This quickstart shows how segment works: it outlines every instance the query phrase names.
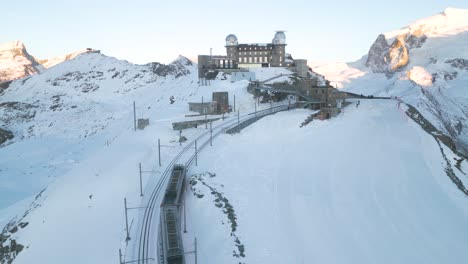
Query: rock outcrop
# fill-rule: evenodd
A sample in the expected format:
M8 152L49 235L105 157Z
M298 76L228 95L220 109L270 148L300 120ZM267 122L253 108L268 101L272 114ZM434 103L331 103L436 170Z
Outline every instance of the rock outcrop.
M3 82L16 79L35 74L39 72L38 66L41 66L35 59L35 58L28 53L23 43L19 41L15 41L6 43L0 45L0 82Z
M173 75L176 78L190 74L190 72L187 67L188 66L192 66L193 64L188 58L181 56L178 57L178 58L171 63L167 65L156 62L153 62L146 65L150 67L151 71L155 74L162 77L165 77L169 75Z
M375 73L383 73L390 75L408 65L409 61L409 55L410 49L416 48L420 48L427 38L424 34L420 35L416 35L407 33L409 34L400 35L395 38L391 45L389 45L384 34L379 35L369 51L366 63L366 66L371 69Z

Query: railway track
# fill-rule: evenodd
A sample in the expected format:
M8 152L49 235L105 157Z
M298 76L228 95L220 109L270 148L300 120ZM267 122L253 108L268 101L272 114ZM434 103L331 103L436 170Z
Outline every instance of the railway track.
M210 142L210 129L200 135L194 140L189 143L175 156L167 166L153 190L145 207L144 214L139 226L138 248L135 262L140 264L159 263L159 255L157 251L158 235L158 231L159 223L152 223L159 220L159 206L161 198L160 193L166 187L168 179L171 174L174 164L179 163L183 163L187 169L193 164L195 157L195 153L189 154L189 150L193 149L196 141L202 143L198 145L198 153L204 149ZM288 105L281 105L275 107L243 115L242 117L232 116L212 128L213 134L213 139L222 134L228 129L235 127L240 123L253 119L279 112L287 109Z

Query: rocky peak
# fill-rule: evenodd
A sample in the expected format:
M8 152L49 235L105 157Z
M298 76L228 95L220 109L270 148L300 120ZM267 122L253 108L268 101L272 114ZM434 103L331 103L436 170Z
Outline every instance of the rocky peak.
M97 52L91 49L82 50L62 56L50 59L39 60L28 53L24 44L20 41L17 40L1 44L0 45L0 82L5 82L25 77L39 73L43 68L49 68L67 60L72 59L81 54L87 52Z
M390 75L408 65L410 58L409 54L412 49L421 48L428 38L434 38L452 36L468 31L468 10L448 8L444 12L422 19L418 20L403 28L395 31L379 35L369 51L366 66L371 69L374 73L383 73Z
M380 34L375 41L371 47L369 51L366 63L366 66L370 68L375 72L384 72L387 70L388 52L390 46L387 42L385 35L381 34Z
M185 66L189 66L193 65L193 62L191 60L184 56L180 55L179 55L176 60L175 60L170 64L177 64Z
M12 41L0 45L0 82L12 80L38 73L39 71L37 67L39 64L27 51L25 46L22 42L18 41Z
M20 41L19 40L15 40L15 41L8 42L1 44L0 45L0 51L3 51L15 49L25 49L25 48L24 44Z
M169 64L167 65L156 62L153 62L146 65L150 67L150 68L153 73L159 76L164 77L169 76L167 75L172 75L176 78L187 75L191 73L191 69L189 69L193 66L193 62L187 58L183 56L179 55L179 57L175 60Z

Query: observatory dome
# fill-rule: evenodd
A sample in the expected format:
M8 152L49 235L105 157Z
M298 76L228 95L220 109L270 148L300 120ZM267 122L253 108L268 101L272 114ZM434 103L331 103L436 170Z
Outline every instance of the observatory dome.
M237 37L233 34L230 34L226 37L225 42L226 40L226 46L234 46L238 45L238 41Z
M286 37L284 33L284 31L277 31L272 42L274 44L286 44Z

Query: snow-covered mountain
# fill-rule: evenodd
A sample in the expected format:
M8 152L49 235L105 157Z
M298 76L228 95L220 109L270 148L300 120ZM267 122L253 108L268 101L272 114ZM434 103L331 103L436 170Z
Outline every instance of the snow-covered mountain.
M123 230L120 222L111 220L121 217L121 207L119 201L127 197L130 204L139 204L140 200L133 177L129 177L139 161L149 169L154 166L154 142L158 137L165 147L163 161L166 165L179 150L177 141L178 132L172 129L172 122L186 119L185 115L190 113L187 102L209 101L214 91L227 91L231 97L236 95L236 106L242 112L254 109L256 100L247 92L247 81L232 83L228 80L214 80L212 86L199 86L197 65L181 56L168 65L157 63L137 65L97 53L84 53L70 60L31 76L16 80L4 86L0 96L0 140L6 141L0 148L0 227L1 263L14 258L16 263L46 262L51 263L61 263L69 261L72 255L77 263L105 263L114 258L116 248L125 248L119 238ZM137 118L150 118L150 125L143 131L133 132L133 104L135 100ZM156 177L144 177L144 183L149 193L159 174L154 167ZM184 136L190 139L205 128L201 127L184 132ZM103 235L86 242L86 235L90 233ZM52 244L59 246L61 253L47 248ZM92 253L76 256L76 249ZM265 74L265 79L273 76L277 73ZM78 228L83 221L89 223ZM174 97L175 102L171 103L170 97ZM131 219L139 218L136 213ZM45 243L44 233L48 234Z
M201 263L431 263L452 263L463 259L468 237L464 235L468 219L466 161L408 117L408 108L392 100L363 100L358 108L353 105L344 108L344 113L330 120L315 121L304 127L300 125L312 112L305 109L292 110L264 118L235 135L221 134L198 155L198 165L188 170L189 183L185 197L187 233L182 234L186 251L192 251L194 237L199 238L198 256ZM0 262L19 264L40 263L118 263L121 248L124 261L133 261L138 242L139 224L151 193L157 186L163 172L187 145L178 143L179 131L172 130L172 122L189 119L188 102L210 101L213 92L229 92L229 104L236 100L236 109L242 114L270 108L270 104L260 104L247 90L248 81L232 82L221 73L207 86L198 85L197 65L182 56L167 65L156 63L137 65L95 52L88 52L33 75L0 85L0 145L0 181ZM392 70L392 64L380 64L381 73L366 65L368 56L354 63L329 65L314 68L339 86L357 93L398 96L416 107L432 122L448 135L451 127L461 126L458 144L465 138L466 92L462 87L468 76L459 58L466 58L466 30L453 35L435 37L429 34L419 48L406 46L408 64ZM291 71L282 68L263 68L254 70L261 81ZM208 130L208 125L182 131L189 143ZM133 101L138 118L149 118L149 127L134 132ZM436 78L429 86L426 76L441 71L457 71L455 78ZM128 204L129 241L126 240L124 197ZM227 119L214 121L212 125L222 127L235 116L226 113ZM158 166L158 143L160 139L162 166ZM390 57L391 47L381 49L384 57ZM388 47L393 43L392 34L385 34ZM283 76L275 81L287 81L289 77ZM191 255L187 255L187 264L193 263ZM140 186L139 163L143 172Z
M182 56L169 65L154 63L143 65L136 65L97 53L84 53L72 60L63 62L59 67L54 67L41 74L28 77L13 82L4 90L0 98L0 122L3 128L13 132L16 138L23 138L50 135L58 135L72 138L89 136L104 128L112 121L128 111L128 107L132 99L131 94L137 89L144 86L168 81L167 77L176 78L195 72L195 66L187 59ZM82 122L77 130L77 122Z
M314 70L326 76L333 84L350 91L364 94L396 96L416 107L435 125L442 131L453 139L460 151L468 155L468 90L466 86L468 79L468 18L468 10L448 8L443 12L427 18L421 19L399 30L379 35L370 48L369 53L361 59L352 63L343 63L315 66Z
M39 71L37 67L41 65L27 52L27 51L23 43L16 41L8 42L0 45L0 82L7 81L20 78L38 73Z
M28 53L24 44L19 41L14 41L0 44L0 82L4 82L13 80L36 74L43 70L54 66L67 60L73 59L80 54L87 52L92 52L93 50L89 49L77 51L66 55L50 59L38 59Z

